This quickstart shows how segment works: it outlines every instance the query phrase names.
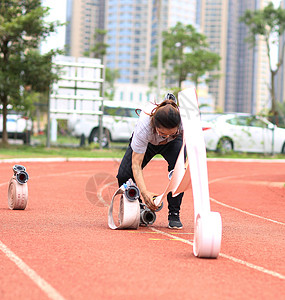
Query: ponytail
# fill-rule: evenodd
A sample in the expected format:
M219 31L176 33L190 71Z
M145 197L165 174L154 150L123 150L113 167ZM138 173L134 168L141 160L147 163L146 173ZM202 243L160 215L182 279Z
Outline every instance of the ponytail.
M151 112L150 114L152 122L152 125L156 128L164 128L171 129L180 126L181 120L179 109L177 105L174 101L170 100L164 100L163 102L159 104L155 104L156 106Z

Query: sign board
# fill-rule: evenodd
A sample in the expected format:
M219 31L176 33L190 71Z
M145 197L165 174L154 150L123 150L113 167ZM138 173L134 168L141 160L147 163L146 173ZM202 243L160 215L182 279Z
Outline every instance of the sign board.
M53 85L53 90L50 96L50 103L49 107L50 111L50 117L57 119L68 119L70 114L78 114L101 115L102 113L101 109L103 98L100 94L103 82L102 73L103 66L100 59L89 58L81 57L77 58L69 56L64 56L60 55L55 57L53 61L54 65L61 67L60 75L60 79L57 83Z
M48 129L47 140L47 146L50 146L50 136L52 141L56 141L57 137L57 119L68 119L72 115L78 114L81 115L103 115L103 98L100 94L102 90L103 79L102 76L104 67L101 63L100 59L81 57L78 58L69 56L58 55L53 60L54 66L60 67L60 80L55 84L53 86L49 101Z

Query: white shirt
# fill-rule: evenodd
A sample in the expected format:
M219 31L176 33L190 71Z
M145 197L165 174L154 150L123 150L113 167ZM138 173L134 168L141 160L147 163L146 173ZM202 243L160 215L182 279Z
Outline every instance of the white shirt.
M148 143L150 143L154 145L158 145L162 143L167 143L175 139L175 137L170 136L166 138L161 136L157 134L156 130L153 127L151 123L151 117L147 113L151 114L150 113L155 106L153 104L152 107L147 108L146 112L142 111L139 118L135 128L134 131L132 139L131 146L132 150L137 153L145 153L148 145ZM182 132L182 125L180 125L179 130L179 132Z

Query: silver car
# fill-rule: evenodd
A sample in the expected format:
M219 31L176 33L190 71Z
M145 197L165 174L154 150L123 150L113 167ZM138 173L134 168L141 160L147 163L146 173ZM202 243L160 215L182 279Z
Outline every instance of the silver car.
M101 143L104 148L109 146L111 141L118 141L127 142L130 138L139 117L136 111L137 106L132 107L129 103L110 101L104 101L103 128L103 134ZM88 115L84 116L77 115L72 117L68 121L68 128L73 136L79 137L83 136L87 138L89 143L98 143L99 139L99 116Z
M8 137L9 139L22 140L24 144L30 144L31 137L32 133L32 120L24 115L24 114L10 110L8 112L6 126ZM0 136L2 139L3 123L3 116L1 112L0 114Z

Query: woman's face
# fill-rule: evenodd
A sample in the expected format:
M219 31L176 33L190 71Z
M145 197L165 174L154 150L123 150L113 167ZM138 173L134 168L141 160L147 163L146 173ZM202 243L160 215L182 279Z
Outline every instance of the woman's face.
M167 138L176 136L178 133L178 127L175 127L170 129L162 127L156 127L156 131L158 135L164 138Z

